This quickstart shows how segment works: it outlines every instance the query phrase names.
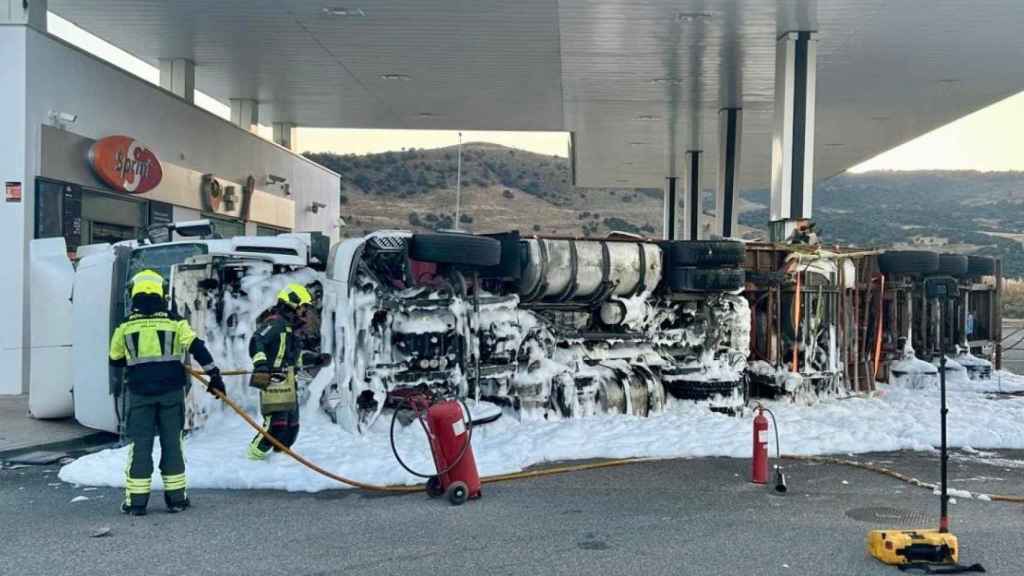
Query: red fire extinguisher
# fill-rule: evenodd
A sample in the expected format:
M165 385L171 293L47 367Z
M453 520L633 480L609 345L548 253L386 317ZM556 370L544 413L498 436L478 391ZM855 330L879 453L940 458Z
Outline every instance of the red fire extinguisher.
M391 400L399 405L411 408L426 433L436 469L435 473L419 472L409 467L400 456L395 441L395 425L398 420L399 410L395 409L390 428L390 439L392 451L399 464L407 471L416 476L427 478L426 491L432 498L446 495L452 504L459 505L470 499L481 497L481 483L471 445L473 421L464 403L455 400L437 401L412 390L391 392Z
M453 504L460 505L468 499L475 499L481 497L481 483L471 445L471 426L471 417L461 402L450 400L432 405L427 412L427 427L438 474L428 481L428 494L434 494L437 489L446 494Z
M752 473L751 482L759 484L766 484L768 479L768 453L767 442L768 420L764 415L763 407L758 406L756 415L753 421L753 446Z

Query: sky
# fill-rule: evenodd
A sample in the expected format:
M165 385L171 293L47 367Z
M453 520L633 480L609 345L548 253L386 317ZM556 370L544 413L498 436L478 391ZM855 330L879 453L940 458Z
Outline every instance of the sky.
M915 139L850 169L854 173L872 170L922 170L931 169L992 171L1011 170L1024 170L1024 156L1021 152L1020 134L1024 134L1024 92L1001 101ZM296 134L295 149L302 151L366 154L406 148L432 148L456 145L460 136L454 131L335 129L299 127ZM50 12L47 26L51 33L124 69L154 84L159 84L159 72L157 68L94 36ZM463 142L486 141L549 155L567 156L569 135L564 132L510 132L462 131ZM195 104L226 119L230 118L229 106L197 90ZM258 133L265 138L271 139L271 127L260 126Z

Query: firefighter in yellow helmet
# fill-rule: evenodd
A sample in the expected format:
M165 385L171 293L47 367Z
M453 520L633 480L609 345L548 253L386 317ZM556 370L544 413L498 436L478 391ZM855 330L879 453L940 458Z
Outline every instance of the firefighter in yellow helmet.
M331 360L329 355L302 351L302 333L315 327L316 319L312 296L306 287L296 282L288 285L278 293L275 305L259 319L249 345L249 352L254 366L250 385L261 390L260 401L264 424L274 438L290 448L297 439L299 428L298 395L295 372L299 366L323 366ZM270 442L258 433L249 444L247 455L251 460L264 460L274 447Z
M126 368L125 374L129 395L126 434L130 443L126 471L126 495L121 507L122 512L134 515L145 515L147 508L153 469L152 452L155 434L160 438L161 452L160 467L164 488L164 500L169 512L184 511L190 504L187 494L183 442L185 392L187 381L184 365L189 355L196 359L210 379L209 389L224 392L224 382L204 342L195 335L187 321L170 314L164 297L163 278L154 270L144 270L131 277L131 314L115 330L110 343L109 361L111 365Z

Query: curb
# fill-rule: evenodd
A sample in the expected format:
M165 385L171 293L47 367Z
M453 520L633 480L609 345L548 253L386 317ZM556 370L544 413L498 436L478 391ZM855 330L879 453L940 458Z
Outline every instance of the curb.
M65 453L85 451L117 442L119 438L118 435L106 432L94 432L81 437L68 440L37 444L4 451L0 451L0 461L7 460L33 452L60 452Z

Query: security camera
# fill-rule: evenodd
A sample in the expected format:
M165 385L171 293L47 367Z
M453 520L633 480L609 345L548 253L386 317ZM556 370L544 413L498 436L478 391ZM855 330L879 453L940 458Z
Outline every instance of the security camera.
M313 214L317 214L321 208L326 208L327 204L315 201L310 204L309 211L313 213Z
M270 185L275 184L280 184L286 182L287 178L283 177L273 174L267 174L266 179L266 184Z
M65 112L59 112L50 110L48 114L49 118L53 121L60 124L74 124L77 120L77 114Z

